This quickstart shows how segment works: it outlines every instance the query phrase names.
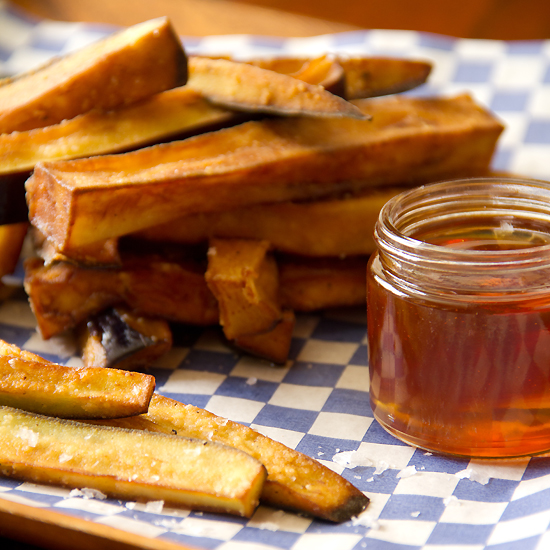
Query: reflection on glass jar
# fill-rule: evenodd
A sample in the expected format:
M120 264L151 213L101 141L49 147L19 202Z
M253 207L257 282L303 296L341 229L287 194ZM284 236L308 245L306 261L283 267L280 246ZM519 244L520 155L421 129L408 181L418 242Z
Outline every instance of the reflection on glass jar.
M378 252L370 259L367 281L368 323L371 403L375 417L385 429L402 440L424 449L458 455L486 457L512 457L550 450L550 186L542 182L505 179L477 179L434 184L415 189L391 199L382 210L375 231Z

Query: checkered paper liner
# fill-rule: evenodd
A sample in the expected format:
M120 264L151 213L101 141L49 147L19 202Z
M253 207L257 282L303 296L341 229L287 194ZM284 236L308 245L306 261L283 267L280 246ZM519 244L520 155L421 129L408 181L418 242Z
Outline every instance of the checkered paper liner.
M243 423L314 458L343 475L372 499L364 515L339 526L260 506L251 520L167 508L157 501L146 505L100 498L86 491L72 491L0 479L0 498L51 510L131 532L200 548L227 550L313 549L430 550L520 550L550 548L550 462L543 458L491 461L478 461L437 456L405 445L386 433L374 420L369 404L365 311L331 311L316 315L299 315L288 364L281 369L227 347L218 329L176 331L174 349L151 369L160 393ZM459 39L415 32L374 30L308 38L285 39L248 36L182 38L188 52L227 53L242 57L280 54L363 53L429 59L435 64L429 84L411 93L450 95L467 91L502 118L507 127L494 160L494 167L550 181L550 41L509 42ZM0 74L13 74L34 67L52 57L78 48L112 32L113 27L34 20L0 0ZM23 290L0 305L0 337L61 364L80 364L69 341L59 339L43 342L38 333ZM10 282L20 284L22 274L18 271Z

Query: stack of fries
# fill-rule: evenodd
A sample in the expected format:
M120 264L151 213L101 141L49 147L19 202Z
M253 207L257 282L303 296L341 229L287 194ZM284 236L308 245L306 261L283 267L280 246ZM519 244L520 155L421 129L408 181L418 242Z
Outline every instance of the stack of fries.
M296 312L365 303L365 262L373 250L372 229L382 204L404 187L445 178L486 174L502 125L466 95L452 98L414 98L397 93L425 83L432 66L421 60L331 56L237 62L227 58L187 57L166 18L140 24L79 52L0 85L0 155L4 177L25 174L28 212L38 256L27 263L25 287L44 339L71 329L79 332L86 365L111 366L122 359L130 369L169 349L171 342L169 323L220 324L229 343L278 364L287 360ZM110 352L100 342L113 342L117 333L126 334ZM25 231L20 224L17 243Z
M432 66L422 60L337 56L242 61L187 55L168 21L163 18L140 24L28 74L0 82L0 174L6 203L9 189L21 201L25 185L26 197L22 214L11 201L0 227L0 274L9 273L15 266L29 223L36 254L26 262L25 286L43 338L74 330L80 337L84 367L76 372L4 343L0 345L0 460L3 475L71 486L91 486L115 497L162 500L189 507L251 516L259 501L333 521L345 521L365 509L368 499L348 482L321 464L245 427L153 393L155 381L148 375L127 371L148 363L171 348L171 324L220 325L230 344L276 363L286 362L297 312L365 303L365 267L374 246L371 233L382 204L405 187L446 178L486 175L503 125L466 95L450 98L414 98L400 93L425 83Z

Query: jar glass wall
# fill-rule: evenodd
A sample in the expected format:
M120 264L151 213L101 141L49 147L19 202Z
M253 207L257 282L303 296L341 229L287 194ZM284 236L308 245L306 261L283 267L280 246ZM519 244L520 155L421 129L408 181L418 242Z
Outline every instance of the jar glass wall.
M384 428L403 441L433 451L465 456L508 457L538 453L550 450L550 186L542 182L506 179L477 179L441 183L421 187L394 197L382 210L374 233L378 249L369 262L367 281L367 303L371 403L374 415Z

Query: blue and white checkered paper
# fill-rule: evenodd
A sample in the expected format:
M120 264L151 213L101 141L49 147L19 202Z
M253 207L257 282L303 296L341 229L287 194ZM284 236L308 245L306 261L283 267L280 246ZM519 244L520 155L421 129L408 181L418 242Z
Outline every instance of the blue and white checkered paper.
M373 419L369 404L365 316L363 311L335 311L317 315L299 315L288 364L282 369L229 349L216 329L177 334L175 349L152 369L159 392L251 426L261 432L315 458L346 477L372 499L365 515L342 525L333 525L262 507L251 520L169 509L157 502L146 505L97 498L85 491L76 492L0 479L0 498L52 510L139 534L205 549L380 550L526 550L550 548L550 459L541 458L493 461L474 461L432 455L406 445L389 436ZM284 54L361 53L430 59L435 65L429 84L411 93L427 95L468 92L500 116L507 126L494 161L494 167L550 181L550 41L503 42L480 40L462 40L415 32L375 30L309 38L285 39L244 36L228 36L182 39L189 52L230 53L240 57ZM110 27L33 20L0 0L0 74L11 74L32 68L52 57L76 49L113 31ZM36 331L34 318L22 293L0 305L0 338L64 364L79 364L69 343L62 340L42 341Z

